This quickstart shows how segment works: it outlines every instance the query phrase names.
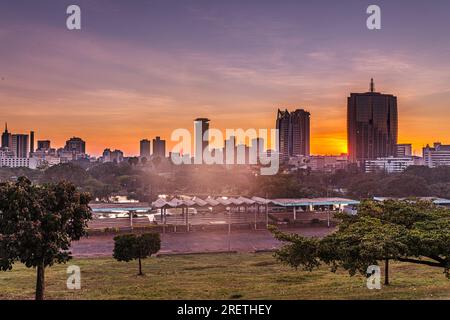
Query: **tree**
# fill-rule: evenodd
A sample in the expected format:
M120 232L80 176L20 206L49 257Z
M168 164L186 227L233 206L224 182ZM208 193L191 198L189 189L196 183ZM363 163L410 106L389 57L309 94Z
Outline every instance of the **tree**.
M160 156L156 156L154 157L153 157L151 161L154 167L154 168L158 168L162 161L162 160Z
M116 260L128 262L132 260L139 259L139 271L138 275L143 275L142 271L142 267L141 260L151 256L153 254L157 253L160 249L161 244L160 235L157 233L148 233L140 235L131 234L119 235L114 238L115 245L114 247L113 256Z
M128 159L128 164L129 162L130 166L134 166L138 164L139 162L139 158L137 157L132 157Z
M61 182L54 184L34 185L26 178L20 177L16 183L6 182L0 184L0 270L4 271L12 269L14 262L19 261L27 267L37 268L36 293L36 300L44 300L45 278L45 268L51 266L55 263L64 263L71 259L71 253L69 249L72 241L80 239L86 232L87 223L92 217L92 213L89 207L90 194L78 192L73 184L66 182Z
M276 252L277 259L293 267L311 271L322 263L331 266L331 271L335 272L340 266L353 275L357 273L365 274L369 265L377 265L380 261L385 260L385 284L389 284L389 261L393 260L442 268L446 276L450 278L450 210L436 206L429 202L411 199L402 201L389 200L384 202L364 201L358 206L358 214L355 216L344 214L337 215L341 220L338 230L334 233L321 239L308 239L296 234L285 234L275 229L271 229L276 238L286 244Z
M65 163L56 165L49 168L45 171L41 179L41 182L58 182L64 180L68 181L78 186L82 186L89 176L85 169L73 163L69 162L70 163Z

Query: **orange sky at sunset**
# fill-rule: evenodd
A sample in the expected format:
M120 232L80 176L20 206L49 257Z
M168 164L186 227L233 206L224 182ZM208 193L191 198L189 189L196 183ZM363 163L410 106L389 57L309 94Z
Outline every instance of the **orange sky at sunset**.
M384 6L383 29L377 32L368 31L365 25L365 7L357 2L349 3L345 10L336 2L330 2L325 10L314 2L288 2L282 7L269 2L255 6L248 2L217 2L213 7L209 2L189 1L170 6L164 1L126 5L119 1L111 1L109 6L100 6L90 1L81 1L85 24L81 31L74 32L64 29L64 3L43 2L27 4L26 11L20 3L8 6L8 14L0 20L0 123L7 121L11 133L26 133L34 129L37 139L50 139L54 148L62 147L69 137L78 136L85 140L88 154L99 156L105 148L120 149L128 156L139 154L139 141L144 138L153 139L156 135L169 140L172 130L179 128L193 129L193 119L200 117L209 117L211 127L220 129L231 128L274 128L278 108L293 110L301 107L311 113L311 154L338 154L346 152L346 118L347 98L351 92L368 92L370 78L374 78L377 91L396 95L398 99L399 127L399 143L412 143L416 154L421 156L421 148L436 141L450 144L450 74L448 30L448 17L439 18L447 8L445 4L436 4L433 13L436 19L428 20L419 13L424 11L411 5L407 8L392 2ZM417 24L404 24L401 18L404 14ZM173 143L168 141L168 152Z

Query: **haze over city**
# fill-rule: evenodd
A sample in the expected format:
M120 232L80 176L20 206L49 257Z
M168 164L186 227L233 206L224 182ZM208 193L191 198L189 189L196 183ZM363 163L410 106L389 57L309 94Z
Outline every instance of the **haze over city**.
M192 120L199 116L209 117L213 128L274 128L277 109L305 109L311 113L311 154L338 154L347 151L346 123L347 99L350 92L368 92L370 78L374 78L377 91L398 96L399 130L399 143L412 143L416 154L424 146L449 137L450 68L448 61L450 46L446 40L450 22L446 16L450 9L449 1L434 1L432 6L414 1L381 1L383 28L377 32L369 31L365 26L367 2L351 1L310 3L262 1L140 1L131 6L121 1L76 1L82 9L83 29L70 33L65 27L65 9L71 1L45 1L32 3L19 1L0 4L0 92L2 121L7 121L14 132L36 131L37 139L50 139L54 145L61 146L70 136L80 136L87 142L89 154L98 155L107 147L122 149L127 155L139 153L139 139L160 136L166 139L170 148L170 133L177 128L192 129Z

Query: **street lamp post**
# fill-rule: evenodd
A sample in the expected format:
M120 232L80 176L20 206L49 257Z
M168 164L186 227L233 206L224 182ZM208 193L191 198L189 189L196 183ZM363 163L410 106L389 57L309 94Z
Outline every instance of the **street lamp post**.
M231 208L230 210L228 220L228 252L231 252Z
M327 225L329 229L330 226L330 210L328 210L327 213Z
M131 210L129 211L130 221L130 228L132 232L133 230L133 211Z

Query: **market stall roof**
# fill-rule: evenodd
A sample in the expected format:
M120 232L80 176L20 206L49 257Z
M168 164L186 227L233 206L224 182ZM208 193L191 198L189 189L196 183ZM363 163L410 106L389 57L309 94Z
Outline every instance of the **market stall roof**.
M216 200L210 197L209 197L205 199L205 203L206 201L209 205L214 206L221 205L219 204L221 203Z
M245 197L241 196L238 199L238 200L243 202L244 203L248 205L252 205L255 204L255 201Z

